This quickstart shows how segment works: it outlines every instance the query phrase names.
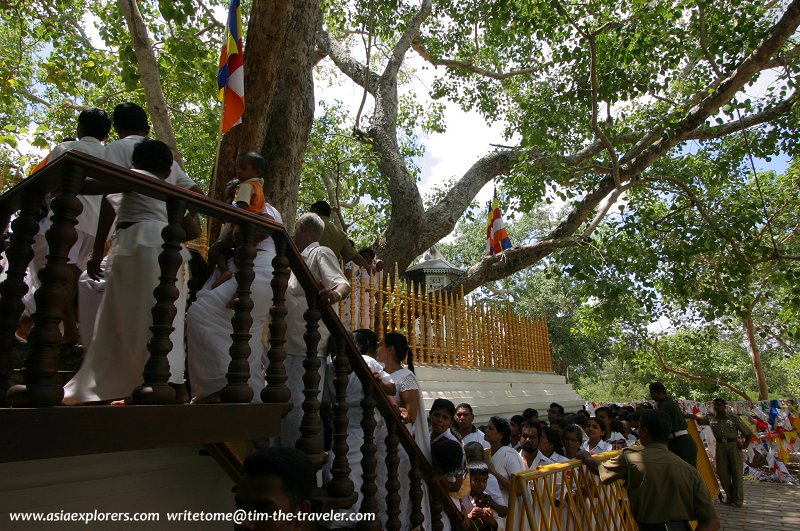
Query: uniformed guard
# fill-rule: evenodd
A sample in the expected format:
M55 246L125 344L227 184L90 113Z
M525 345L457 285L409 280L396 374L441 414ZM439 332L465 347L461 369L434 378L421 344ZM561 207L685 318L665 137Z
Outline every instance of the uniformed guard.
M657 404L658 410L665 412L671 420L672 430L668 438L668 446L671 451L680 457L685 461L695 467L697 463L697 447L694 441L688 432L687 425L684 415L676 401L669 397L663 384L659 382L654 382L649 385L649 390L652 398Z
M592 473L599 475L602 482L607 484L617 480L623 481L628 493L632 513L641 531L691 531L689 521L698 520L696 531L717 531L720 527L720 521L711 501L708 490L696 469L677 456L667 448L668 435L673 432L669 416L661 411L642 411L640 418L640 441L643 447L626 448L620 455L602 463L585 451L581 451L578 456Z
M726 503L738 507L743 506L743 463L742 450L748 447L753 436L752 432L745 422L738 416L726 411L726 401L720 397L716 397L713 402L715 416L701 417L690 414L684 415L703 425L710 425L716 441L716 467L718 476L726 495Z

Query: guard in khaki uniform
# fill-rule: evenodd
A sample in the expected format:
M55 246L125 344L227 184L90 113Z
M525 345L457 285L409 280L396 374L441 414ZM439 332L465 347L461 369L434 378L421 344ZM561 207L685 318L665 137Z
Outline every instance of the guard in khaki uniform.
M710 417L698 417L694 415L686 415L686 417L696 420L698 424L710 425L716 441L716 470L722 487L726 494L726 504L742 507L743 503L743 463L742 450L749 445L753 435L750 429L738 416L726 411L726 401L720 397L714 399L713 403L715 415ZM740 434L744 442L739 440Z
M632 513L641 531L691 531L689 521L698 520L696 531L717 531L720 526L719 518L712 504L708 490L696 469L676 455L667 448L668 437L672 430L670 417L662 411L643 411L640 418L640 440L644 448L636 447L623 449L622 454L603 463L595 459L585 451L581 451L578 456L591 472L599 475L602 482L608 484L617 480L623 481L628 493Z

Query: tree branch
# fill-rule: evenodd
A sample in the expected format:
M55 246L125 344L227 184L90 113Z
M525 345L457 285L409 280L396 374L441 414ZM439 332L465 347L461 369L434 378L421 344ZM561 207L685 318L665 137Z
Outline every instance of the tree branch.
M317 37L316 42L321 51L317 56L324 52L345 75L358 85L366 89L370 94L374 96L380 80L380 76L366 68L365 66L351 56L346 48L339 42L331 37L325 29L321 27L317 29ZM365 86L364 80L369 79Z
M743 390L739 388L721 380L702 375L696 375L683 370L672 367L666 364L659 347L656 341L648 339L640 334L644 343L652 349L656 357L657 362L662 370L669 373L684 377L691 380L709 383L724 387L730 390L748 402L752 402L750 396Z
M392 77L396 79L397 74L403 62L406 53L411 46L414 39L418 35L421 25L430 15L432 11L432 0L422 0L422 4L417 12L412 18L408 26L401 37L395 45L382 75L382 78Z
M540 71L541 66L532 67L501 72L490 70L465 62L452 59L436 59L424 45L418 36L412 42L412 47L420 56L423 59L434 66L442 66L453 69L461 70L496 80L503 80L522 75L532 74Z

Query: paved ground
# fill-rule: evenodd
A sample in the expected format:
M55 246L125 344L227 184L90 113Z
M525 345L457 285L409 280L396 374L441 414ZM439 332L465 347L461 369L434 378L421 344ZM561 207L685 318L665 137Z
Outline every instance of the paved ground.
M800 485L791 485L772 483L764 483L744 481L744 492L745 502L742 508L731 507L726 505L717 505L716 507L720 515L723 531L797 531L800 527Z

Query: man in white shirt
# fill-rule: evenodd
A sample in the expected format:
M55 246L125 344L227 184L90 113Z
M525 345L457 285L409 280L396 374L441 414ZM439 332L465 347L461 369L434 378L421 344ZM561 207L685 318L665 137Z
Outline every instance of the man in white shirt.
M285 348L287 356L284 362L287 378L286 386L290 389L292 409L282 420L280 441L282 446L294 446L300 435L300 427L303 415L302 404L305 399L303 377L304 371L303 364L307 349L304 337L306 326L304 315L308 307L305 291L293 272L289 279L286 294L286 302L287 314L285 319L287 327ZM299 217L295 227L294 241L313 276L324 288L319 292L320 304L332 305L335 311L338 307L338 303L349 295L351 287L341 270L337 257L330 248L320 246L319 241L325 227L324 221L316 214L306 213ZM320 338L317 348L321 362L325 357L329 332L324 324L320 324L318 330ZM320 364L320 382L324 382L325 364Z
M478 442L487 450L490 446L485 440L483 432L474 426L474 414L471 405L467 403L462 403L456 406L455 420L459 433L462 438L462 444L465 445L471 442Z
M108 136L111 126L111 119L104 110L92 107L84 110L79 114L76 135L78 139L59 143L37 166L31 174L34 174L56 160L63 154L69 151L79 151L102 159L105 151L102 143ZM79 275L85 270L94 242L102 197L95 195L77 195L78 200L82 203L82 211L77 217L76 231L78 239L69 251L68 262L72 269L74 278L68 285L72 290L76 288ZM34 295L39 286L38 272L45 266L49 247L44 235L52 224L51 218L50 199L48 197L46 213L39 223L39 230L34 239L33 247L34 255L31 260L26 278L29 288L23 300L25 307L25 316L21 321L20 335L24 336L32 323L29 316L36 312ZM68 345L77 344L79 339L72 293L63 309L63 344Z
M538 467L546 457L538 450L540 434L540 429L537 423L527 422L522 426L520 439L521 447L519 453L527 469L534 469Z

